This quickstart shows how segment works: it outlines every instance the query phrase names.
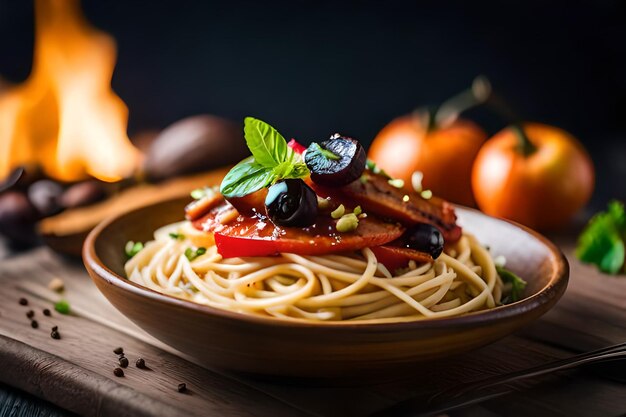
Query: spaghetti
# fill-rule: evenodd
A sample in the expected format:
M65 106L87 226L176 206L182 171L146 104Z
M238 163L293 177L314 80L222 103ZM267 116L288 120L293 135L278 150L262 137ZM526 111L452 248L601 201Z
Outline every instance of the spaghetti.
M125 271L131 281L161 293L222 309L250 314L297 320L320 321L349 320L372 323L405 321L457 316L471 312L492 308L500 304L506 287L499 276L490 253L470 234L465 233L458 241L451 245L432 263L417 264L410 260L408 267L391 274L368 247L354 253L307 256L285 253L276 256L223 259L214 244L207 245L204 253L191 261L186 252L199 246L193 237L199 233L187 221L166 226L155 232L155 238L125 264Z

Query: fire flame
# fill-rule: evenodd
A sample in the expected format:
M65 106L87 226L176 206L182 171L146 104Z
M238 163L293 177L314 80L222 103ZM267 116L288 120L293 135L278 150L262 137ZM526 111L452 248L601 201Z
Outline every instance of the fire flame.
M81 13L79 0L35 0L35 47L32 73L25 82L10 89L0 96L0 178L5 177L14 167L24 164L39 164L49 176L66 181L80 180L89 175L105 181L116 181L131 175L138 163L139 153L131 144L126 133L128 114L127 106L111 89L110 85L116 58L116 46L112 37L96 30L89 25Z

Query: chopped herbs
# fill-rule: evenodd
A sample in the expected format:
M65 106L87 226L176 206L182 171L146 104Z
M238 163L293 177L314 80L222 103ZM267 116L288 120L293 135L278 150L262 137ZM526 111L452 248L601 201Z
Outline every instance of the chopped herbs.
M169 237L170 237L175 240L184 240L185 238L186 237L182 234L178 233L169 233Z
M576 251L576 255L582 262L594 264L604 273L612 274L616 274L624 271L625 255L626 227L626 214L623 203L616 201L610 202L606 211L596 214L589 222L579 237Z
M433 197L433 194L431 190L425 190L420 193L421 197L427 200Z
M390 185L396 188L400 189L404 187L404 180L400 179L389 179L388 182Z
M341 218L344 214L345 212L345 208L343 204L340 204L335 210L331 212L331 216L333 219L337 219Z
M54 304L54 309L58 312L62 314L66 315L70 314L70 305L68 301L64 300L61 300Z
M204 197L205 193L205 190L202 188L197 188L199 189L195 189L190 193L191 197L197 200L198 200Z
M143 249L144 247L143 243L140 242L128 241L125 246L125 253L126 255L129 259L133 257Z
M309 175L309 171L306 165L301 161L299 156L290 148L282 135L270 125L260 120L250 117L246 117L244 123L244 135L252 156L245 159L239 163L228 172L221 184L220 191L226 198L235 197L242 197L275 183L281 179L292 179L303 178Z
M204 255L206 252L206 248L202 247L200 247L195 250L191 248L187 248L184 253L184 254L190 262L191 261L192 261L198 257Z
M380 174L387 178L388 179L393 179L391 176L382 169L376 165L376 163L368 159L367 158L366 164L366 168L375 174Z
M511 284L511 289L509 295L502 299L502 304L508 304L520 300L527 283L513 272L501 266L496 266L496 270L498 274L502 280L505 284Z
M311 157L322 157L326 159L336 161L341 159L341 156L337 155L328 149L322 148L318 143L314 142L307 148L307 154Z
M353 209L353 213L357 216L361 214L362 213L362 209L361 206L357 206Z
M414 171L411 177L411 183L414 190L419 193L422 192L423 188L422 183L423 177L423 173L420 171Z
M354 213L350 213L342 216L337 222L336 227L337 231L342 232L349 232L354 231L358 227L359 221L357 217Z

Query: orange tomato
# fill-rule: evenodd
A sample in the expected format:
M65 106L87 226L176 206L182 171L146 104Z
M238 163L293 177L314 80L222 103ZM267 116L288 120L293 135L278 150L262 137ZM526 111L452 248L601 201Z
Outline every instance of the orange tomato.
M393 177L402 179L409 185L413 173L420 170L423 174L422 188L432 190L434 194L452 202L470 206L475 205L471 187L471 172L474 159L483 143L487 138L487 134L477 125L470 120L459 118L443 126L437 126L430 130L419 116L407 115L394 120L381 130L374 140L367 156Z
M472 174L472 186L478 207L487 214L516 221L532 228L541 229L556 229L566 224L576 212L588 202L594 188L594 169L592 161L583 147L573 136L561 129L543 124L535 123L525 123L521 129L509 127L498 133L483 146L475 161Z

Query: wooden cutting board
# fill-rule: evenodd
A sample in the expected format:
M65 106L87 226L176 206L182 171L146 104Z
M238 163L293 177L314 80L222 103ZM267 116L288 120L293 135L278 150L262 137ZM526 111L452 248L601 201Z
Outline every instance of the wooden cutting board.
M204 369L185 356L154 339L117 312L98 292L79 262L58 256L44 247L0 263L0 381L19 388L79 414L90 416L247 416L315 415L320 416L362 416L392 405L421 391L442 388L494 374L523 368L576 352L626 340L626 279L604 276L570 258L571 280L566 294L555 308L530 328L477 351L428 365L414 378L381 384L376 381L354 381L354 386L334 387L296 385L289 381L273 382L251 380L220 371ZM480 406L482 410L508 415L546 414L575 416L596 415L616 415L626 413L626 386L592 374L577 372L548 378L534 388L493 400ZM49 281L56 277L63 279L66 289L64 296L73 307L73 314L66 316L53 312L50 318L42 314L43 308L51 308L57 294L46 289ZM113 349L122 345L131 364L121 379L112 375L118 361ZM567 254L571 254L573 238L564 237L559 242ZM33 329L25 313L32 308L40 328ZM134 363L137 357L143 357L151 370L136 369ZM62 338L56 341L49 336L52 325L57 325ZM183 394L177 391L178 383L186 383L189 391ZM30 304L24 307L17 302L25 296Z

